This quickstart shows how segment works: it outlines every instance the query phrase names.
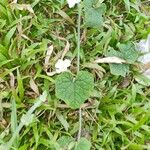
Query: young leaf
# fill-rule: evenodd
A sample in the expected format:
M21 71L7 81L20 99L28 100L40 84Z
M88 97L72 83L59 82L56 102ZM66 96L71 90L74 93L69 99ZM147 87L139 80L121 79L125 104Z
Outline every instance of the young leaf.
M93 8L90 8L89 10L85 12L85 18L86 24L88 27L92 27L95 28L96 26L96 28L101 26L103 22L103 18L101 14L100 15L99 11Z
M93 7L94 3L95 5L95 0L84 0L84 1L83 5L84 3L85 18L85 22L86 26L96 28L102 27L101 26L103 23L103 16L102 16L106 9L106 5L105 4L101 4L100 7Z
M121 51L117 51L113 49L110 49L107 54L107 56L112 57L118 57L124 60L126 60L127 63L130 63L128 64L110 64L110 70L112 74L117 75L125 76L128 72L129 73L129 64L132 64L137 60L138 56L138 52L136 51L135 50L134 45L132 43L128 43L126 44L119 44L117 45L120 50Z
M62 149L67 149L70 143L74 141L74 139L72 137L68 136L64 136L60 137L57 141L57 142Z
M124 77L126 76L126 75L129 71L129 65L125 64L109 64L110 68L111 74L116 75L120 75Z
M90 150L91 146L91 143L85 138L81 138L80 140L76 145L74 150Z
M126 9L130 12L130 1L128 0L124 0L125 5Z
M13 134L17 128L18 124L17 123L17 112L16 103L14 98L12 98L12 106L11 119L11 129ZM14 142L14 147L17 148L18 146L18 134L17 137Z
M0 45L0 53L4 55L6 57L8 57L8 49L1 44Z
M109 64L110 68L110 70L111 74L115 75L119 75L124 76L129 72L129 66L126 64L117 64L113 63L115 64ZM115 57L113 56L117 57L122 58L122 54L118 51L113 50L115 49L110 49L108 53L107 52L107 56L111 57Z
M0 62L5 61L8 59L1 53L0 54Z
M57 111L56 115L61 124L63 125L66 131L68 131L69 127L69 125L67 121L62 114L58 111Z
M23 99L24 95L24 91L25 91L23 83L23 81L20 74L19 69L17 69L17 76L18 90L19 96L21 100Z
M138 56L138 52L135 50L135 46L131 43L126 43L128 44L119 44L117 45L120 50L121 53L123 58L129 63L133 63L137 60Z
M11 39L15 32L17 27L15 25L11 30L10 28L10 32L9 30L4 39L5 46L6 45L7 47L10 43Z
M89 73L85 71L80 71L74 79L74 77L71 73L67 72L65 72L58 76L55 83L56 87L55 92L56 90L56 95L58 98L63 100L66 104L75 109L80 107L89 97L93 89L94 85L94 81L93 76Z

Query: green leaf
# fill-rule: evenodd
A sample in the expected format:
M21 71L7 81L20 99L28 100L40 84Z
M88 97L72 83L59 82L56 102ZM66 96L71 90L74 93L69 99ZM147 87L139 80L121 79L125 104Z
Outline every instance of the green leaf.
M4 41L5 45L8 46L10 44L12 36L13 36L15 32L17 27L15 26L12 28L11 28L10 32L9 30L4 39Z
M130 64L135 62L138 58L138 53L135 49L135 47L132 43L128 43L126 44L119 44L117 45L120 50L121 54L122 54L122 58L125 59L129 64L130 62Z
M128 0L124 0L125 5L126 9L130 12L130 1Z
M95 0L84 0L84 1L83 5L84 3L85 17L85 23L87 27L100 28L103 23L103 19L102 15L103 15L106 9L106 5L105 4L101 4L100 7L93 7L95 3Z
M120 75L124 77L126 76L126 75L129 71L129 65L125 64L109 64L110 68L111 74L116 75Z
M0 68L4 65L9 63L10 62L14 60L4 60L6 61L1 61L0 64Z
M129 70L129 65L125 64L109 64L110 68L110 70L111 74L116 75L118 75L125 76L127 72L128 74ZM107 54L107 56L115 56L121 58L122 58L122 54L118 51L115 51L115 50L111 48L111 50L110 48Z
M66 104L75 109L76 108L80 108L81 105L89 98L94 86L94 80L93 76L89 73L85 71L80 71L74 79L74 77L71 73L67 72L62 73L62 74L57 77L55 85L56 85L56 95L58 98L63 100Z
M76 145L74 150L90 150L91 148L91 143L85 138L81 138L80 140Z
M24 92L25 90L23 85L23 81L20 74L19 69L17 69L17 76L18 90L19 96L21 100L22 100L24 96Z
M85 16L86 24L88 27L92 27L95 28L96 26L96 28L101 26L103 22L103 17L98 13L100 12L94 9L95 8L90 8L87 12L86 10Z
M8 2L8 0L1 0L0 3L1 4L5 6L7 6Z
M6 24L6 20L2 19L0 19L0 29L2 29Z
M4 55L0 53L0 62L4 61L8 60L7 59Z
M132 43L128 43L126 44L119 44L117 45L120 50L121 51L117 51L112 48L110 48L107 54L107 56L115 56L123 59L127 61L127 63L130 63L128 64L109 64L111 73L114 75L120 75L124 77L124 75L125 77L128 72L129 74L129 64L133 64L137 59L138 57L138 53L135 49L133 44Z
M17 110L16 103L14 98L12 98L12 106L11 119L11 127L12 135L16 130L18 125L17 122ZM16 149L18 146L18 136L19 138L18 134L17 137L14 141L14 145L13 145Z
M57 140L57 141L59 145L62 149L67 149L69 144L75 140L71 137L69 136L63 136L61 137Z
M0 18L3 18L4 19L6 15L7 17L7 12L4 6L3 7L3 2L2 4L0 0Z
M89 8L93 6L95 1L96 0L84 0L83 2L84 8Z
M135 75L135 77L134 77L137 82L142 85L146 86L150 86L150 79L142 74L138 74L140 75Z
M121 58L122 58L122 54L118 51L114 50L113 48L109 48L109 49L106 55L110 57L115 56Z
M61 124L63 125L66 131L68 131L69 127L69 125L67 121L63 115L58 111L57 111L56 115Z
M21 119L21 123L26 126L27 126L33 122L34 114L25 114L27 115L23 114Z
M4 55L6 58L8 55L8 51L1 43L0 46L0 53Z

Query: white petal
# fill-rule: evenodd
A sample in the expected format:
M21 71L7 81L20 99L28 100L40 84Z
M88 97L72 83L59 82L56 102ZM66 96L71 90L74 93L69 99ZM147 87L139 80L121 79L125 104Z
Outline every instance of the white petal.
M148 64L146 63L150 62L150 53L144 55L140 57L139 57L138 61L139 61L144 64Z
M58 73L60 73L68 70L66 69L71 65L71 61L68 59L64 59L66 60L59 59L55 65L56 71Z
M150 35L149 33L146 43L147 48L150 52Z
M67 68L65 67L61 67L63 68L56 68L56 72L59 73L67 71Z
M75 6L75 4L79 3L81 0L67 0L67 2L69 6L69 8L71 8Z
M136 43L136 46L137 50L143 53L145 53L150 51L150 33L147 38L148 39L144 39L142 40L138 43Z
M67 68L68 67L71 65L71 61L69 59L65 59L64 62Z
M142 40L138 43L137 44L137 50L143 53L145 53L149 51L147 47L146 40Z
M60 68L62 66L63 62L63 60L59 59L55 65L55 68Z

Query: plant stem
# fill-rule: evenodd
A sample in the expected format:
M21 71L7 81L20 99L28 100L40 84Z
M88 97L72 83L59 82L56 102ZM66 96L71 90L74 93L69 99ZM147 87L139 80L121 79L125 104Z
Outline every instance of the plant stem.
M80 37L81 31L80 33L81 27L81 16L82 8L79 2L78 7L78 21L77 36L77 74L80 70ZM79 126L78 137L78 141L79 141L81 137L82 125L82 111L80 107L79 110Z
M79 111L79 126L78 137L78 141L79 141L81 137L82 127L82 110L80 106Z
M81 22L81 13L82 9L80 3L78 5L78 21L77 34L77 72L79 72L80 68L80 36Z

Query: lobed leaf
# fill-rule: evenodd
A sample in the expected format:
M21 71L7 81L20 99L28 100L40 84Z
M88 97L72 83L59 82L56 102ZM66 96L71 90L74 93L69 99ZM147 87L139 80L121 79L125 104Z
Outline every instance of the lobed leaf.
M101 27L101 26L103 23L103 16L102 16L104 13L106 9L106 5L105 4L101 4L100 7L94 7L94 5L95 3L96 5L95 0L84 0L84 1L83 5L84 3L85 17L85 23L87 27L97 28Z
M91 143L85 138L81 138L80 140L76 145L74 150L90 150L91 146Z
M117 45L120 51L117 51L111 48L111 50L110 48L107 54L107 56L111 57L115 56L120 58L126 60L126 61L128 64L109 64L111 73L115 75L119 75L124 76L128 73L129 73L129 64L132 64L137 60L138 57L138 53L139 52L135 51L134 45L132 43L129 43L125 44L119 44Z
M93 76L89 73L85 71L80 71L74 79L74 77L71 73L67 72L65 72L58 76L55 83L56 87L55 92L56 90L56 96L60 99L61 99L68 105L73 108L80 108L80 107L89 97L93 89L94 85L94 81Z

